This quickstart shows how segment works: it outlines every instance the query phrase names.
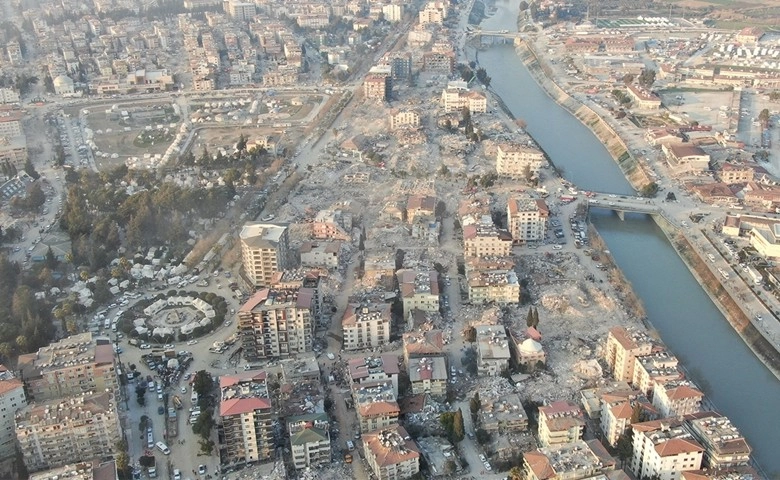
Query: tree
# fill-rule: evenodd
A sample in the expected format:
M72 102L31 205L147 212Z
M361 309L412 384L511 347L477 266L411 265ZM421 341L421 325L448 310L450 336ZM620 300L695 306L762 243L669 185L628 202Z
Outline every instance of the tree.
M53 270L57 267L58 262L50 246L49 246L46 253L45 259L45 263L46 267Z
M765 108L766 109L762 109L758 116L758 119L761 123L764 128L768 126L770 118L770 114L769 110Z
M537 328L539 323L539 319L538 310L535 306L533 309L533 322L532 327Z
M650 89L655 81L656 74L655 70L649 69L643 69L638 78L638 82L643 88Z
M116 467L118 471L123 477L127 472L130 464L129 459L127 441L121 440L116 443L115 448L117 453L115 457Z
M196 373L195 378L193 385L193 389L198 395L199 399L203 399L210 396L214 388L214 383L213 379L209 373L205 370L201 370Z
M487 431L484 429L480 428L476 430L475 435L477 442L481 445L485 445L489 443L491 439L491 434Z
M25 163L24 168L25 172L31 177L36 180L40 178L40 174L36 171L31 159L30 160L29 156Z
M462 441L465 437L465 430L462 413L460 407L455 413L453 421L453 429L452 434L454 439L458 442Z
M623 77L623 82L627 85L632 84L635 78L635 76L634 75L629 73L630 74L625 74Z
M533 308L529 308L527 316L526 323L528 327L533 327L534 323L534 321Z
M212 454L214 447L214 442L210 439L200 439L199 442L200 451L198 455L202 455L209 456Z
M625 464L633 455L633 429L628 427L618 439L616 446L616 452L622 468Z
M472 418L476 418L477 413L480 411L481 407L481 400L478 392L475 392L474 396L471 398L470 403L470 409L472 416Z
M213 412L209 409L199 416L197 421L193 425L192 429L194 434L200 435L204 439L210 438L211 430L214 427L215 423L213 419Z

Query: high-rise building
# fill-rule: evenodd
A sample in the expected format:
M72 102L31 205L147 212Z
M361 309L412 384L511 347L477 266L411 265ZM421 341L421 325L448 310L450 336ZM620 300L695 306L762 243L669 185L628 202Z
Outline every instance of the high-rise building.
M239 234L241 245L243 273L250 284L257 288L268 286L275 272L284 270L289 268L292 262L289 246L288 225L261 223L246 223Z
M605 353L605 359L611 370L615 379L619 381L632 381L634 373L635 361L637 357L649 355L653 350L653 344L650 338L645 334L633 329L629 330L624 327L614 327L609 331Z
M507 205L508 223L509 231L515 243L539 242L545 239L549 211L544 201L540 199L535 199L528 197L508 198Z
M232 375L227 375L220 377L221 400L219 409L220 425L224 435L224 449L229 463L246 463L266 460L270 458L274 450L273 432L272 405L268 392L266 381L267 375L265 371L249 371Z
M121 438L119 420L116 409L115 398L109 392L102 392L37 403L29 406L18 412L16 416L16 436L26 466L31 472L61 466L80 461L86 461L99 457L114 455L116 442Z
M390 304L349 304L342 319L344 350L355 350L365 348L375 348L389 342L390 338L391 316Z
M27 405L23 384L18 378L14 377L11 371L7 370L5 366L0 365L0 412L3 414L0 417L0 459L11 457L16 453L16 440L14 418L16 412Z
M249 359L287 357L300 353L311 351L313 338L313 315L314 291L310 288L276 289L265 288L255 293L238 311L239 332L242 342L244 356Z
M21 373L21 378L27 386L27 391L31 401L39 402L94 392L110 392L115 399L118 395L118 382L115 366L115 355L111 341L104 337L94 337L90 332L70 336L41 348L35 353L20 355L18 361L18 369Z
M545 406L539 407L538 431L540 444L545 447L558 444L575 442L581 439L585 424L582 412L577 405L564 401L557 401Z
M674 419L663 419L633 424L633 451L630 468L637 478L644 478L655 477L661 480L678 480L683 471L697 470L701 467L704 449L681 425L681 421Z

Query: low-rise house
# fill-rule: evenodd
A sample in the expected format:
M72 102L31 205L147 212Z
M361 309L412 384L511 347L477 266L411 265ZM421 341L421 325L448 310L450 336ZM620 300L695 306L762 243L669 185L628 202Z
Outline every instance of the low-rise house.
M436 197L425 195L410 195L407 200L406 205L406 221L412 224L417 217L434 217L436 213L436 209L437 201Z
M661 101L660 97L651 91L640 86L631 84L627 86L627 94L632 101L636 108L648 110L656 110L661 108Z
M710 155L698 146L686 144L666 144L662 146L662 150L666 157L668 163L674 173L702 172L709 169Z

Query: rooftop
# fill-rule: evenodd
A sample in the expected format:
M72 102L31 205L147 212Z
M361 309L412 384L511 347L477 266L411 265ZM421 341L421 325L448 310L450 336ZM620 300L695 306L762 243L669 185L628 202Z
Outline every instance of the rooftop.
M416 382L428 380L435 381L446 381L448 377L445 358L441 357L434 357L428 358L424 357L419 359L410 359L409 364L409 377L411 382Z
M34 473L30 475L29 480L115 480L117 474L115 460L109 460L102 462L93 459L91 462L82 462L70 464L40 472Z
M406 298L414 296L418 294L424 294L439 295L438 275L436 271L419 272L407 269L402 269L397 272L398 281L402 297Z
M583 472L596 471L602 468L602 463L585 441L580 440L575 442L556 445L525 453L524 457L530 468L540 480L552 478L566 478L567 474L579 470Z
M303 287L297 288L272 289L266 288L259 290L240 307L239 312L252 312L277 309L281 306L289 306L293 305L299 308L311 308L315 293L312 288Z
M221 393L220 410L220 416L225 416L251 412L257 410L265 410L271 408L266 381L267 372L259 370L254 370L220 377L219 384Z
M391 319L391 305L387 303L382 303L378 304L372 303L359 304L355 303L350 303L343 316L342 323L342 327L351 327L363 322L373 322L377 321L390 324Z
M751 449L744 438L727 417L718 414L714 412L707 412L711 416L689 420L688 424L695 437L699 439L704 445L713 450L719 454L750 453Z
M482 360L497 359L502 360L510 358L508 339L504 327L495 325L480 325L475 327L480 357Z
M353 385L352 392L356 405L370 404L376 402L390 401L394 402L396 398L394 392L392 383L388 381L386 382L378 382L368 385L363 386L357 385Z
M398 464L408 460L418 459L420 455L416 446L404 428L400 426L369 433L363 435L363 441L367 453L375 457L377 465L381 467L391 465Z
M92 333L86 332L71 336L41 348L35 353L26 354L19 357L19 367L24 374L25 378L33 378L37 375L73 366L92 363L100 365L105 364L114 364L114 352L110 340L106 337L93 337Z
M388 377L399 373L398 362L398 357L394 354L385 354L378 357L353 358L348 361L348 366L350 377L353 381L359 381L363 379L379 375L383 375Z
M255 248L273 248L278 244L287 229L287 224L255 223L246 223L243 227L239 235L240 238L247 246Z
M58 425L67 421L88 420L99 414L116 412L114 402L111 394L107 392L96 394L90 393L83 395L33 404L17 412L16 417L17 428L25 428L37 425Z

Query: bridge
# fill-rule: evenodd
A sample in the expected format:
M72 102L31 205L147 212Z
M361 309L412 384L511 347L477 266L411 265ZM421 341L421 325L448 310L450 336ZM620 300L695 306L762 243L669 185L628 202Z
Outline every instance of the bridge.
M667 213L665 209L657 204L661 200L630 195L620 195L596 192L590 192L588 199L588 205L590 209L597 208L615 212L622 221L625 217L625 213L637 213L651 215L658 215L664 218L671 224L676 226L678 223Z
M506 43L509 39L513 42L520 38L520 34L517 32L511 32L506 30L496 31L488 30L475 29L465 32L467 37L475 41L481 45L487 45L495 43Z

